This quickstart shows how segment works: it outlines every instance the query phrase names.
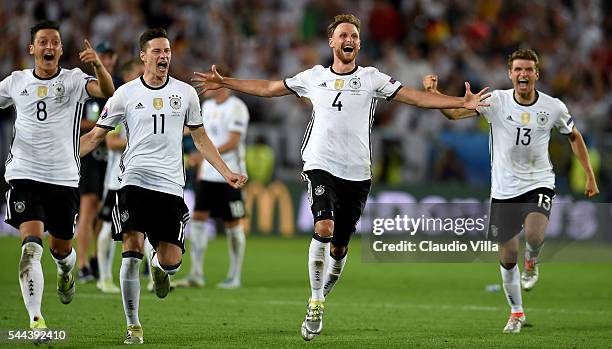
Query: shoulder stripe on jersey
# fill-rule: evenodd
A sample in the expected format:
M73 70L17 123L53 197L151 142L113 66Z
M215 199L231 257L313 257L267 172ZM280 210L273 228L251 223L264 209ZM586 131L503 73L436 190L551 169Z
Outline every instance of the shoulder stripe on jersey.
M73 148L74 156L77 167L78 172L80 177L80 137L79 133L80 129L80 123L82 115L83 108L83 104L78 101L75 110L74 118L73 123Z
M120 167L121 172L122 174L125 170L125 168L124 161L125 155L128 151L130 144L129 140L130 136L129 126L128 125L127 120L124 121L124 125L126 132L126 138L127 142L126 147L123 152L121 156L119 165Z
M313 109L311 116L311 118L304 134L300 153L303 155L305 149L308 143L312 130L314 122L315 117L315 113Z
M392 100L403 86L401 84L390 96L385 99L388 101Z
M286 88L291 92L297 96L299 99L300 97L300 96L297 92L290 88L286 82L286 79L283 79L283 83Z

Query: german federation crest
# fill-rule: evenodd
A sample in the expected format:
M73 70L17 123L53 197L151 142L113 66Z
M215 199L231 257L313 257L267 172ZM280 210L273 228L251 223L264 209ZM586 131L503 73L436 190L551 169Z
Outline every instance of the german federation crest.
M126 210L122 212L120 216L121 222L126 222L129 218L129 214L127 210Z
M53 83L52 87L52 91L55 96L59 97L64 96L65 92L65 87L62 81L57 81Z
M159 110L163 108L163 99L161 98L154 98L153 101L153 105L156 110Z
M359 78L355 77L353 77L349 82L349 86L353 89L359 89L361 87L361 83Z
M544 126L548 121L548 113L544 112L538 112L537 115L537 124L540 126Z
M315 189L315 195L319 196L323 194L325 191L325 189L323 185L318 185Z
M22 202L15 202L14 205L15 210L17 213L21 213L25 211L26 205L25 207L25 202L21 201Z
M177 95L172 95L168 98L170 98L170 105L173 109L177 110L181 108L181 97Z

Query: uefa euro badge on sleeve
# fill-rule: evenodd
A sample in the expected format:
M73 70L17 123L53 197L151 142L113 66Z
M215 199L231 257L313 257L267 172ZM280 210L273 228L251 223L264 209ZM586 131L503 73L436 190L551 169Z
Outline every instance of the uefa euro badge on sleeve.
M163 99L161 98L154 98L153 101L153 105L156 110L159 110L163 108Z
M43 98L47 96L48 92L48 86L44 85L40 86L38 86L37 91L37 95L39 98Z

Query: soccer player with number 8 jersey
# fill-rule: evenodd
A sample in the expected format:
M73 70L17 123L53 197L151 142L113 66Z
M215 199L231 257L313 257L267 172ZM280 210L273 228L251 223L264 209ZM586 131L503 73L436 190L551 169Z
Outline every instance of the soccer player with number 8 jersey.
M11 189L6 194L7 207L6 221L19 230L22 247L22 252L19 267L19 278L23 299L28 312L31 328L45 328L46 324L41 311L41 306L44 283L41 261L43 250L42 238L45 231L49 232L48 240L52 256L57 265L57 292L62 303L67 304L72 301L76 289L72 272L76 259L76 254L72 246L79 205L78 188L80 171L79 144L79 125L85 101L91 97L109 98L114 92L112 79L88 41L84 41L85 49L79 55L82 62L92 64L96 78L83 73L80 69L63 69L58 65L63 49L58 23L50 21L41 21L32 27L29 53L34 56L35 67L14 72L0 83L0 108L16 107L16 120L6 167L5 178Z

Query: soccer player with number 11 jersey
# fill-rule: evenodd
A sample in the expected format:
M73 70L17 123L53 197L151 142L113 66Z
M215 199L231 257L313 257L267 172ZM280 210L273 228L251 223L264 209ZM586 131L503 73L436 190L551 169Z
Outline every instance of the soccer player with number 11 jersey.
M122 122L127 138L127 146L120 160L120 188L117 193L112 215L114 226L114 239L123 241L120 281L123 302L127 323L126 344L143 344L143 331L138 315L140 292L139 267L143 257L145 233L155 250L150 258L155 292L160 299L166 297L170 288L169 276L179 271L184 251L184 229L190 215L183 199L183 190L185 183L182 144L184 126L189 127L196 147L230 185L236 188L243 187L247 177L232 172L222 160L216 148L204 130L198 96L193 87L168 75L171 59L171 49L166 31L162 29L149 29L140 36L140 56L145 68L144 75L121 86L105 106L95 128L81 138L80 156L84 156L95 148L118 123Z

